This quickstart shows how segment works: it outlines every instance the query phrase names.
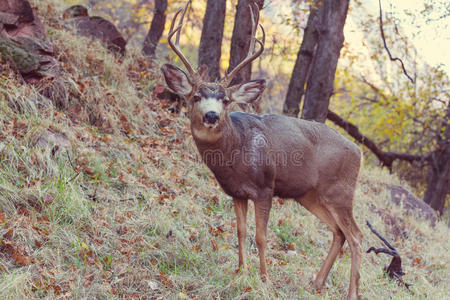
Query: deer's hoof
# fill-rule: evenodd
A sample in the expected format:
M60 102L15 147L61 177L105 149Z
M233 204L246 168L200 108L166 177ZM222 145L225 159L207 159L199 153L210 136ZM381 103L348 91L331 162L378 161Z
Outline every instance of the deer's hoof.
M356 294L350 295L352 294L348 294L346 299L349 300L360 300L364 299L360 297L362 296Z
M324 284L324 282L315 280L312 284L312 288L315 290L321 290L323 288Z

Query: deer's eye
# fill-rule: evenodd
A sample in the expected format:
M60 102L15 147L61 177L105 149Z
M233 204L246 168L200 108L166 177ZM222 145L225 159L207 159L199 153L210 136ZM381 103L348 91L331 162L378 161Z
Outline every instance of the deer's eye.
M222 100L222 101L225 105L229 105L227 104L231 103L231 100L227 97L224 97Z
M201 99L201 97L197 95L193 95L195 96L193 98L194 102L199 102Z

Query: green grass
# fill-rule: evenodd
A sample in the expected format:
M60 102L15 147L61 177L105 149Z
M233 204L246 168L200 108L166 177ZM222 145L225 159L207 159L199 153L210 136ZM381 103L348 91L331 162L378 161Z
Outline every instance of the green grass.
M142 297L172 299L188 297L194 299L274 299L342 299L348 288L350 265L350 249L345 245L330 274L325 288L319 294L311 289L311 283L328 251L332 236L326 227L299 205L291 201L274 202L268 229L268 266L271 282L264 285L259 278L259 263L254 238L254 211L251 203L248 218L247 259L248 271L236 275L237 255L236 221L231 199L223 193L205 165L200 163L191 137L187 117L168 112L169 102L152 98L151 86L162 83L158 68L151 69L135 49L120 62L97 43L92 43L65 30L51 28L51 40L57 47L60 60L68 65L58 81L67 88L63 106L56 107L55 99L43 97L36 89L26 85L2 61L0 77L0 209L6 218L0 227L1 244L12 243L19 258L6 251L0 251L0 299L66 298L71 299L125 299ZM390 202L386 184L402 184L397 178L380 169L366 166L362 172L355 200L355 218L364 233L363 250L382 244L364 225L368 219L380 233L393 242L402 256L406 282L415 284L411 287L413 294L385 277L382 270L390 262L387 256L363 253L361 273L361 295L367 299L445 299L449 296L450 276L447 264L450 260L447 224L441 221L433 228L426 222L407 215ZM401 223L409 237L394 241L393 231L376 212L375 208L384 208ZM70 149L55 149L53 143L42 147L36 142L47 132L64 134L70 143ZM59 10L57 6L41 8L40 14L49 15L48 9ZM156 125L162 120L171 120L163 129ZM142 74L135 80L129 79L132 72ZM20 256L28 258L30 263L20 264ZM84 109L74 113L79 104ZM296 254L286 252L291 247Z

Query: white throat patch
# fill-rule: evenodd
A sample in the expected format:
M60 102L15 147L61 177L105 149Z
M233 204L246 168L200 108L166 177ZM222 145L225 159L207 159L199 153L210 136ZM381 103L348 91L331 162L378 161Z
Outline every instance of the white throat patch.
M221 132L217 133L213 131L208 128L202 127L204 128L192 128L192 133L195 138L204 142L216 142L222 135L222 133Z

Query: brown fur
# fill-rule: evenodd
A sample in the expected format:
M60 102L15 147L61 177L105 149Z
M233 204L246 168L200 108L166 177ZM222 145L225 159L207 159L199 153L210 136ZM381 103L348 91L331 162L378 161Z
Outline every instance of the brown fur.
M359 299L358 289L360 275L362 234L353 217L353 198L361 162L361 152L358 146L324 124L280 115L257 115L238 112L230 112L229 104L223 103L219 121L215 128L205 127L199 105L202 100L221 94L215 99L220 102L223 98L238 102L251 102L258 98L264 89L266 83L255 81L228 88L212 83L191 84L184 72L172 66L164 65L163 71L169 86L190 93L183 95L191 103L190 116L192 133L198 149L204 161L210 169L225 192L233 198L236 212L239 247L239 267L245 269L246 212L249 198L255 205L256 239L260 260L260 272L263 280L267 279L265 259L267 225L273 197L293 198L327 225L333 234L333 241L329 253L315 279L314 288L322 288L330 270L346 239L351 249L352 261L348 299ZM226 98L220 93L211 92L205 93L204 87L211 91L226 90Z

